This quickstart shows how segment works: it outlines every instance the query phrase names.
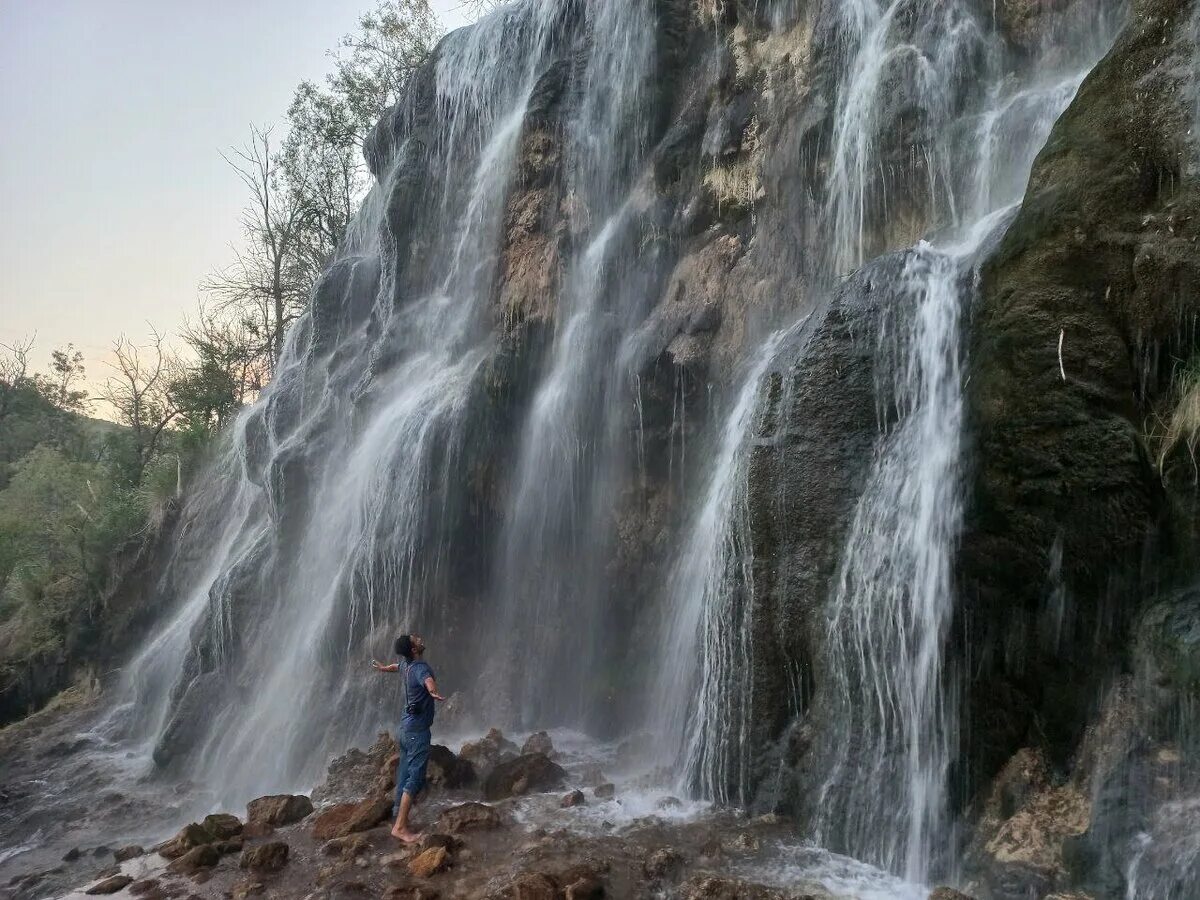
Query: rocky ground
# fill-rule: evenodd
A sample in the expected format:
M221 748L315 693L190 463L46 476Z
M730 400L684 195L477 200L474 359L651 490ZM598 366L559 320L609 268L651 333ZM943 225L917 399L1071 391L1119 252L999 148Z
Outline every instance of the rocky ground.
M424 834L420 844L405 847L389 835L396 752L394 740L384 733L368 751L352 751L331 764L328 779L311 794L262 797L250 802L242 815L214 814L185 826L172 838L151 848L138 845L75 848L57 865L10 879L4 894L18 899L56 895L49 886L72 874L80 884L66 898L102 895L142 898L288 898L383 897L410 900L437 898L510 898L514 900L584 900L588 898L780 898L824 900L852 895L831 893L817 883L798 883L784 889L757 883L748 875L779 841L795 837L788 821L773 815L750 819L731 811L684 815L682 802L666 796L654 802L655 814L621 818L624 803L645 803L634 784L616 788L597 765L570 761L557 751L546 733L535 734L519 748L494 730L480 740L463 745L459 754L436 745L431 756L428 786L413 817Z

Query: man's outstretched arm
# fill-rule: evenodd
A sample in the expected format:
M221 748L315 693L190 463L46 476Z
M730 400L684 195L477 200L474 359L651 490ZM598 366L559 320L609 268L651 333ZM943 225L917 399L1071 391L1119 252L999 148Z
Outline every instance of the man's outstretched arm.
M436 700L445 702L446 698L438 693L435 680L431 675L425 679L424 684L430 695Z
M371 666L380 672L397 672L399 669L399 664L395 663L388 665L384 665L375 660L371 660Z

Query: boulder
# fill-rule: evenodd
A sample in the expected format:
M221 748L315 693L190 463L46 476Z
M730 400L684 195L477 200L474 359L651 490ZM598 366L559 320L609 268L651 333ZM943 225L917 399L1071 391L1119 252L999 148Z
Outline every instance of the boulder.
M521 749L521 754L540 753L549 757L553 755L554 749L551 738L546 731L539 731L529 736L524 743Z
M370 842L363 834L352 834L330 840L322 847L322 853L327 856L336 856L346 859L354 858L370 850Z
M416 877L428 878L444 870L449 866L450 856L446 848L441 846L435 846L422 851L409 861L407 865L409 873Z
M132 883L134 879L127 875L122 874L109 877L88 888L85 893L91 895L104 895L117 893Z
M611 783L606 783L596 786L593 790L593 794L597 799L606 800L611 799L615 797L615 786Z
M354 748L332 761L325 781L313 791L312 800L316 803L343 802L352 798L365 796L380 791L386 792L393 789L397 754L397 745L392 735L382 731L367 752Z
M435 831L453 834L459 834L467 831L493 829L501 826L501 817L495 808L484 803L468 802L451 807L439 816L434 826Z
M243 836L239 835L229 839L219 841L213 845L221 855L227 855L235 853L240 853L244 847L244 841Z
M643 865L643 871L647 878L656 880L663 879L672 879L678 875L684 865L684 856L669 846L654 851L648 856Z
M247 823L264 824L280 827L292 824L303 819L313 812L312 802L306 795L269 795L252 800L247 806Z
M453 790L468 787L478 781L474 765L469 761L456 756L450 749L442 745L431 745L426 777L430 784Z
M208 843L195 847L169 864L168 869L172 872L182 874L192 874L202 869L211 868L219 863L221 856L216 844Z
M356 803L340 803L320 812L312 822L312 836L320 841L326 841L349 834L346 826L354 812Z
M158 879L152 878L148 879L136 881L128 887L129 893L135 896L144 896L154 900L166 896L162 889Z
M928 900L974 900L974 898L955 889L945 886L941 886L934 889L930 894Z
M339 804L321 812L314 821L313 834L316 839L322 841L370 830L391 817L392 799L386 796L368 797L357 803L347 803Z
M543 754L529 753L497 765L484 782L483 794L486 800L494 801L525 793L550 791L561 787L566 780L567 772Z
M266 843L244 850L239 863L241 868L262 872L271 872L281 870L288 861L290 851L289 844L280 841Z
M198 823L190 823L182 828L175 836L157 848L157 852L163 857L169 859L177 859L196 847L215 842L218 838Z
M243 828L242 821L232 814L220 813L206 816L201 824L206 830L219 839L228 839L240 834Z
M583 792L579 790L573 790L562 797L560 801L561 808L567 808L584 805L586 804L586 798Z
M459 757L471 763L480 774L486 773L502 762L519 755L516 745L506 739L498 729L491 728L484 737L476 741L464 743L460 749Z
M1068 838L1084 834L1090 822L1091 805L1088 797L1075 786L1064 785L1039 792L1002 824L998 831L986 844L987 868L994 883L1029 885L1030 892L1040 892L1053 885L1066 871L1063 855L1064 843Z
M117 849L114 853L114 857L117 862L122 862L145 855L146 851L141 845L129 845Z

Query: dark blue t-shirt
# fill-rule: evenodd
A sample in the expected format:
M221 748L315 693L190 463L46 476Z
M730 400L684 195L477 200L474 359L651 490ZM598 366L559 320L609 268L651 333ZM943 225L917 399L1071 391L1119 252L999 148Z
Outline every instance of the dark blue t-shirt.
M435 702L425 685L425 679L435 677L431 667L424 661L418 660L406 666L405 675L406 701L402 722L402 731L407 732L429 731L433 722L435 713Z

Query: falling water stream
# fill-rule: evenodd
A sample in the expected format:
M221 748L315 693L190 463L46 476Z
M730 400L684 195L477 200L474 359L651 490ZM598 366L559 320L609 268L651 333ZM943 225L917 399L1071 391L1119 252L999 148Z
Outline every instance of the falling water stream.
M963 321L969 314L982 250L1001 234L1049 131L1116 30L1102 13L1079 30L1070 63L1033 64L1019 81L1004 67L994 28L967 2L936 3L914 18L906 3L857 0L841 4L841 45L847 61L834 122L826 206L829 278L861 265L910 226L893 227L902 191L942 228L906 253L899 283L889 285L892 305L883 311L875 366L879 428L874 465L853 517L827 614L828 627L817 705L823 712L815 838L818 843L922 883L937 869L953 876L953 862L938 858L952 844L947 800L949 764L957 739L957 678L946 670L944 648L954 600L952 561L962 517ZM755 712L747 674L754 656L745 631L754 597L749 551L741 530L745 499L738 499L755 412L746 387L730 414L701 510L693 521L668 591L677 612L667 632L668 684L678 685L673 696L675 734L680 734L686 781L711 797L746 801L747 762L743 723ZM883 108L895 93L914 98L930 134L907 171L892 168ZM777 345L770 340L750 373L752 382L773 366ZM688 648L681 629L699 635Z

